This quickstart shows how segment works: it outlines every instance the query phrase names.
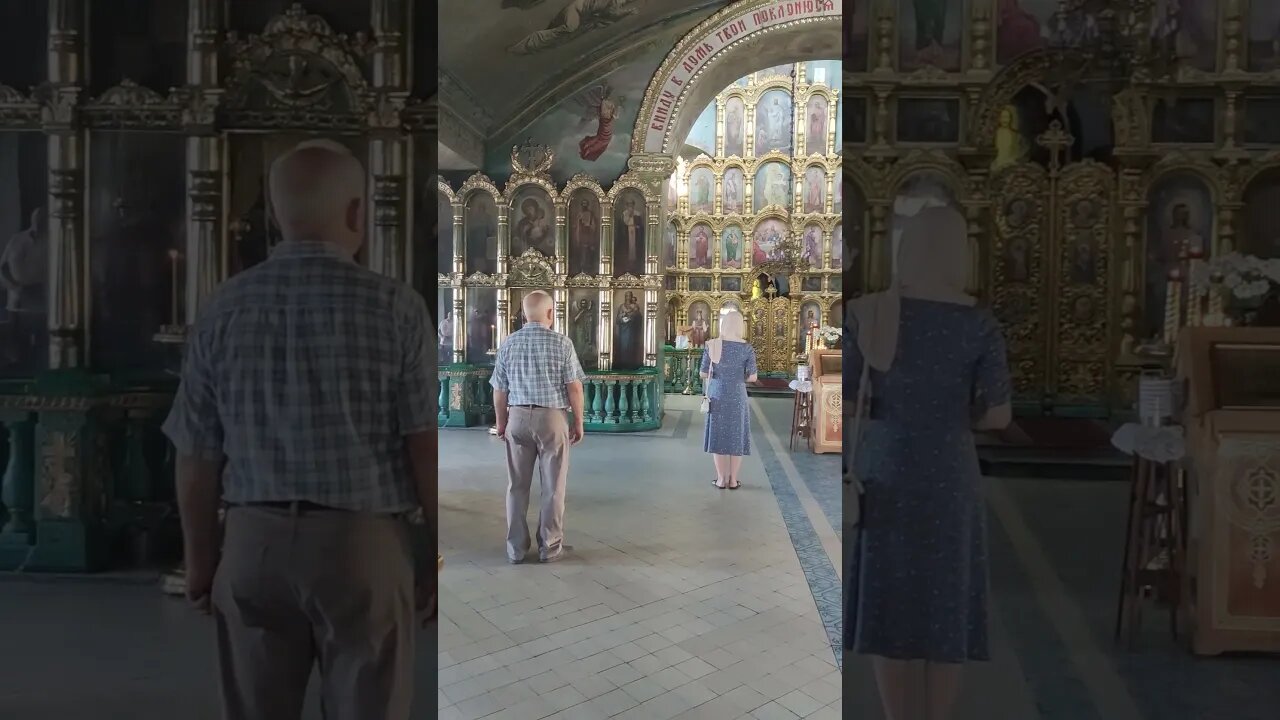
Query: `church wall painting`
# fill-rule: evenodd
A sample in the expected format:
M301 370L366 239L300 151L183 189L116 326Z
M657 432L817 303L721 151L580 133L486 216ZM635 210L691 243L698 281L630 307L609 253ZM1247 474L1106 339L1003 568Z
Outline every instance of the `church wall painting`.
M738 275L725 275L720 278L720 289L724 292L742 292L742 278Z
M860 254L859 246L845 247L850 243L846 242L843 231L843 224L837 224L833 229L831 243L831 253L830 266L834 269L840 269L844 272L851 272L854 268L853 264L858 258ZM857 240L858 236L856 232L857 226L855 225L854 239ZM844 262L848 258L848 263Z
M998 0L996 15L996 33L997 61L1001 64L1006 64L1025 54L1046 47L1046 33L1051 19L1056 9L1056 0Z
M1280 145L1280 97L1257 97L1245 99L1241 122L1242 129L1240 133L1245 144L1252 146Z
M794 135L793 124L792 97L788 92L780 89L774 89L763 93L755 108L756 113L755 124L756 131L754 149L756 157L771 151L777 151L787 154L791 154Z
M1249 5L1249 13L1246 25L1248 36L1248 67L1253 72L1265 72L1280 69L1280 4L1266 0L1253 0Z
M89 145L88 226L91 230L88 255L90 299L89 361L95 369L135 377L162 375L168 363L169 350L152 339L164 324L183 324L185 261L185 138L177 134L105 132L91 134Z
M498 213L496 201L489 192L482 190L474 190L467 195L464 201L463 231L465 239L466 259L465 274L469 275L475 272L494 274L497 270L497 241Z
M510 145L529 139L552 148L555 158L550 173L557 184L565 184L574 174L587 174L607 186L625 172L632 132L642 99L648 83L664 56L661 49L648 51L556 104L553 108L504 140L493 143L485 159L485 173L498 180L511 174Z
M796 333L797 342L796 347L797 352L803 350L808 332L813 328L820 327L822 323L822 312L821 305L815 301L806 301L801 305Z
M617 194L613 209L613 247L612 252L614 277L628 273L638 276L644 273L645 245L645 234L647 230L647 209L644 197L638 190L628 188Z
M1165 176L1151 188L1148 199L1146 238L1146 255L1144 263L1144 324L1141 330L1144 338L1157 337L1163 329L1164 321L1166 285L1170 272L1179 264L1180 258L1193 254L1205 256L1210 253L1214 229L1214 206L1212 193L1206 183L1197 175L1183 172Z
M743 261L743 251L745 240L742 229L734 224L725 228L721 234L721 268L741 269Z
M713 171L704 166L695 168L690 173L689 185L690 211L694 213L714 213L715 179Z
M850 71L856 73L866 72L868 68L869 54L868 33L869 25L868 21L870 0L850 0L844 7L843 19L844 49L844 62Z
M838 148L842 146L846 139L853 144L868 144L868 103L867 98L853 95L849 99L849 112L845 114L843 103L846 99L842 95L838 101L837 117L842 118L836 129L836 144ZM846 124L849 132L845 134Z
M821 226L816 224L809 224L803 229L801 243L802 259L808 262L809 266L813 268L821 268L823 260L823 231Z
M602 219L599 198L588 189L578 189L570 196L568 205L569 251L568 265L571 276L581 273L593 275L599 273L600 250L600 230Z
M0 291L0 362L0 377L29 377L48 367L47 294L48 261L47 162L47 142L44 134L37 132L0 132L0 276L4 281Z
M1243 200L1242 223L1239 246L1241 252L1263 258L1280 258L1280 170L1269 170L1262 173L1251 182L1245 190Z
M693 269L706 269L711 267L713 250L713 232L707 224L699 223L690 230L689 239L689 267Z
M708 338L712 329L712 315L710 307L707 302L699 300L694 302L689 306L688 317L691 329L690 336L691 343L696 347L701 346Z
M827 135L828 103L825 97L818 95L812 95L808 101L805 112L806 132L806 144L805 153L809 155L815 154L826 155L827 151Z
M899 66L902 71L909 72L925 66L932 66L947 72L958 72L961 68L961 44L968 3L963 0L898 0L899 56Z
M767 206L778 206L789 209L791 205L791 171L789 166L780 162L766 162L757 171L754 183L754 209L757 213Z
M745 138L745 106L743 100L738 96L728 98L725 104L725 141L724 156L745 156L744 142Z
M466 337L465 360L468 364L492 365L495 357L491 352L496 351L496 311L497 289L472 287L466 290Z
M1151 21L1152 37L1157 44L1189 66L1202 71L1213 72L1217 65L1218 20L1219 0L1159 0L1153 4ZM1275 4L1265 0L1254 0L1253 4ZM1272 27L1273 35L1277 28L1273 23Z
M569 293L569 306L568 310L569 332L575 351L584 370L597 370L599 366L598 357L597 329L599 293L592 289L572 289Z
M619 289L614 292L613 307L613 318L614 322L613 337L612 368L616 370L631 370L644 366L644 306L642 301L643 291L634 289Z
M826 173L824 168L817 166L810 166L805 171L803 186L803 194L802 207L804 213L820 213L824 211L825 205Z
M764 220L757 225L753 234L753 264L758 264L771 260L781 259L781 245L788 233L788 226L784 221L772 218Z
M897 103L896 126L896 139L902 143L939 144L952 144L958 142L960 137L960 105L959 100L947 98L900 98Z
M510 256L519 257L528 249L534 249L546 257L555 256L555 212L549 196L544 189L534 186L526 186L519 189L512 199L508 213L510 232Z
M1215 102L1213 98L1200 98L1180 97L1173 99L1160 100L1155 103L1151 130L1153 143L1176 144L1211 144L1215 142Z
M844 183L837 179L833 184L834 195L833 200L833 212L838 214L842 212L843 194L843 187Z
M744 174L742 169L737 167L730 167L725 170L723 178L722 214L742 213L745 207L744 190Z

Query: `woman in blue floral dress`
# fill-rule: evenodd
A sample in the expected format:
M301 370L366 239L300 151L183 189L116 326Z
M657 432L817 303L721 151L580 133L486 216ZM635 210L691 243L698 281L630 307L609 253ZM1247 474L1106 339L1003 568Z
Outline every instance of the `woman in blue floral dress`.
M852 302L844 335L845 407L853 414L863 363L870 363L868 410L854 458L855 475L863 486L861 523L851 552L847 552L845 646L856 653L872 655L882 702L889 720L903 720L909 698L921 696L930 720L947 718L959 689L961 669L964 662L988 660L988 561L984 504L973 430L1002 428L1011 420L1010 387L1004 340L995 317L964 292L971 266L965 218L949 207L928 207L905 221L899 244L894 288Z
M718 337L706 342L700 369L709 403L704 435L704 451L713 454L717 477L713 484L719 489L736 489L740 486L739 473L743 457L751 454L750 418L748 405L747 384L757 382L757 362L753 347L744 340L744 319L738 310L730 310L721 314Z

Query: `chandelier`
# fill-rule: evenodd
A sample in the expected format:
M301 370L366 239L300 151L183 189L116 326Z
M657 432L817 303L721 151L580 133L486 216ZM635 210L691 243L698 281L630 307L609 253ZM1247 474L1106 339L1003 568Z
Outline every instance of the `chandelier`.
M791 233L778 241L777 245L767 251L764 260L753 265L753 270L771 276L790 276L810 266L809 261L803 257L803 250L799 239Z

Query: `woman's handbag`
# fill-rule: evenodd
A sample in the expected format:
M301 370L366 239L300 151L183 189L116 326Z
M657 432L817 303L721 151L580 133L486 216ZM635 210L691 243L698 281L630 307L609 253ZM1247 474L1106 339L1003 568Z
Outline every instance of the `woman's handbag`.
M862 370L858 386L851 429L848 422L845 427L849 429L847 440L848 446L843 455L845 464L844 473L843 507L842 513L847 526L855 529L861 525L861 504L864 488L856 474L856 456L867 414L867 398L869 391L870 364L864 356Z
M710 410L709 386L714 370L716 363L711 360L707 379L703 379L703 395L700 406L700 411L705 414L708 414ZM711 340L707 342L708 346L712 342L719 342L716 340ZM707 348L707 351L710 356L710 348Z

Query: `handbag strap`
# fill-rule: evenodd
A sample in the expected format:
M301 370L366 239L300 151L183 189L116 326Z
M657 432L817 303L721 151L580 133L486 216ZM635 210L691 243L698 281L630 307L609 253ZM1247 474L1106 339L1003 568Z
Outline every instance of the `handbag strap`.
M845 456L851 467L856 456L856 452L861 439L866 411L866 401L869 394L870 363L864 356L862 370L859 381L855 403L855 414L853 420L852 447L847 449Z
M711 348L707 346L706 351L708 354L709 367L707 380L703 382L703 393L704 397L709 398L709 385L710 381L713 377L715 367L717 363L713 360L711 360ZM718 339L707 340L707 344L720 341Z

